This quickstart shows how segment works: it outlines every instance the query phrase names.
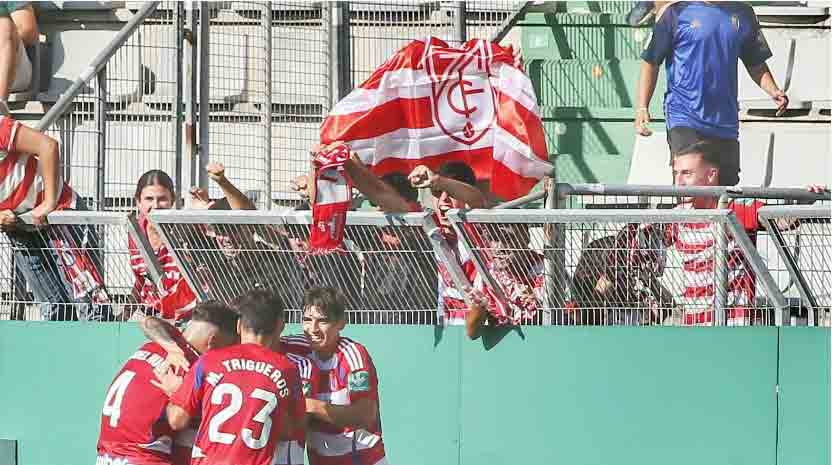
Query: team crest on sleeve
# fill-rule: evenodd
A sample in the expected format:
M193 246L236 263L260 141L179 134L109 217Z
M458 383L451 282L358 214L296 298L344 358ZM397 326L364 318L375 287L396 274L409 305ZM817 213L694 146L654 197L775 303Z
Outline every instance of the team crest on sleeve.
M432 83L432 107L434 122L447 136L462 144L471 145L480 140L490 129L495 119L496 95L490 81L491 51L489 44L483 40L463 50L429 44L425 59L425 66Z
M349 391L356 392L365 391L365 392L370 390L369 381L369 372L365 370L360 370L362 371L351 372L348 377L348 385Z

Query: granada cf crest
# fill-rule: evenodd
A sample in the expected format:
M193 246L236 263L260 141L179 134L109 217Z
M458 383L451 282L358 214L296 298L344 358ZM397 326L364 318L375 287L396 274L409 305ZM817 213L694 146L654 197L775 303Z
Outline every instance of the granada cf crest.
M431 96L434 124L455 141L468 145L476 144L488 131L494 122L496 114L496 95L490 81L491 50L485 41L467 44L463 50L430 44L426 53L425 66L432 83L432 92Z

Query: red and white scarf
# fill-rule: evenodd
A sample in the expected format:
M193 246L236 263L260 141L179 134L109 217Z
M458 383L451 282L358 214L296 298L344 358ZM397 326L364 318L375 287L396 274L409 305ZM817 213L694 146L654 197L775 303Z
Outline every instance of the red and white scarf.
M323 253L340 249L343 240L346 221L346 214L351 205L352 195L352 183L344 168L344 163L350 158L350 148L344 143L329 150L318 153L312 162L316 165L315 190L315 198L312 207L313 221L309 243L310 253Z

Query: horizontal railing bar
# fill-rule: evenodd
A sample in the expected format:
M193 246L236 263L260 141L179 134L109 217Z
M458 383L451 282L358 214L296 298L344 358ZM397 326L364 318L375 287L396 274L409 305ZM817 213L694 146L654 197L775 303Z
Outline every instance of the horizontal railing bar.
M792 205L790 206L770 206L762 207L759 211L759 217L765 220L787 217L798 218L828 218L832 217L832 211L829 206L815 205Z
M636 223L667 222L718 221L724 219L732 212L726 209L679 210L657 209L631 210L595 209L590 210L574 209L503 210L498 211L481 209L471 210L461 210L455 209L449 211L447 215L452 221L459 222L492 223L576 223L581 222L614 223L631 222Z
M814 193L802 188L771 188L730 186L682 186L660 185L612 184L579 184L557 183L556 188L557 194L561 196L578 195L641 196L668 196L691 197L718 197L722 195L728 195L732 197L738 197L768 199L778 199L804 201L830 200L830 192Z

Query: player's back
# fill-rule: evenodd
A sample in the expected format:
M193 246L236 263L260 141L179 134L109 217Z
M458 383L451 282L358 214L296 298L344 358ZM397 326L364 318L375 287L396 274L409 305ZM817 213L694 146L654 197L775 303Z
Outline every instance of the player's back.
M147 343L140 347L128 360L118 373L108 389L102 411L100 433L97 449L100 457L108 456L113 459L122 458L129 458L129 463L146 464L169 463L172 444L172 433L164 418L165 407L168 402L168 396L149 382L155 378L153 370L164 362L167 352L155 343Z
M301 397L298 368L284 356L262 346L254 344L239 344L207 353L194 366L193 386L182 385L185 390L189 389L199 394L190 402L200 401L202 417L191 464L210 465L232 464L269 465L272 461L279 436L286 433L286 422ZM181 389L172 401L177 404L189 402L179 396Z

